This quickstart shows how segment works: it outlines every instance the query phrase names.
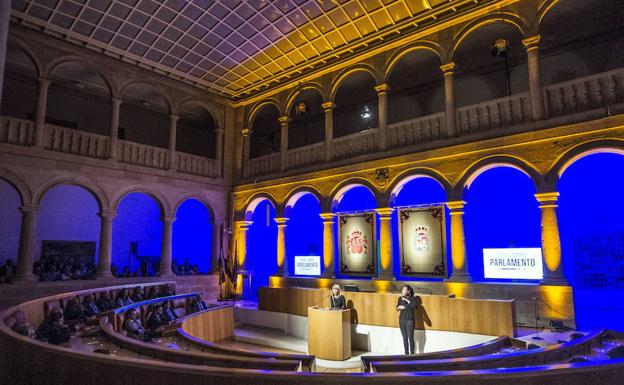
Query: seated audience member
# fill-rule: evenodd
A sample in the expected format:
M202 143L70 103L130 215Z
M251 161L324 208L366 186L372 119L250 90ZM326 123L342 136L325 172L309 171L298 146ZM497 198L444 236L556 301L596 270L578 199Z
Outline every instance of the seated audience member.
M153 308L150 314L146 323L146 328L152 331L156 331L159 327L164 326L170 324L165 318L163 314L163 308L160 304L156 304Z
M122 271L120 275L122 277L126 278L131 277L131 274L129 266L125 266Z
M118 267L113 264L111 264L111 275L112 273L113 277L118 278L120 276L119 273Z
M0 282L9 283L13 283L16 271L16 267L13 263L12 259L8 259L3 267L0 268Z
M67 342L71 336L71 330L69 326L65 324L62 310L59 308L54 308L44 320L37 330L36 335L37 339L45 340L49 343L57 345Z
M177 316L172 307L172 302L170 301L165 301L162 306L163 313L162 317L169 323L174 323L177 317Z
M83 321L87 319L87 315L85 313L83 306L77 298L71 298L68 302L66 306L64 314L64 318L68 321Z
M161 297L172 296L176 294L174 289L169 285L165 285L165 287L162 291L161 293Z
M196 295L193 299L190 305L190 309L192 313L198 312L200 311L207 310L208 308L204 301L202 299L200 295Z
M20 323L13 326L12 330L24 336L31 338L35 338L35 331L33 327L28 323L24 323Z
M73 275L71 270L71 266L68 264L67 264L63 266L63 267L60 274L60 279L61 281L65 281L73 279Z
M160 286L152 286L149 291L148 296L147 294L147 299L151 299L158 298L162 296L160 289Z
M116 303L116 307L121 307L129 305L134 303L130 297L129 296L129 290L127 289L123 289L117 298Z
M112 310L115 308L115 304L113 300L112 300L109 292L108 291L104 291L100 296L100 297L97 302L97 306L102 312Z
M52 264L46 270L43 275L43 281L57 281L61 279L61 276L57 269L56 265Z
M123 329L129 337L141 340L144 340L145 336L145 330L139 319L139 315L136 309L130 309L126 314L126 318L123 325Z
M97 305L94 300L94 296L91 294L89 294L84 297L83 302L84 312L87 317L93 317L100 313L101 311Z
M133 302L140 302L145 300L144 292L142 287L140 286L136 286L138 287L135 287L133 296L131 298Z
M40 262L35 262L33 265L33 273L39 282L43 280L43 276Z

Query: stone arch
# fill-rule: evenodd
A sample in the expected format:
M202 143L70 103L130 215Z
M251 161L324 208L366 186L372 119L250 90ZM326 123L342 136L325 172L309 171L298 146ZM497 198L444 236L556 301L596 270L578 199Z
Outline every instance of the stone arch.
M501 22L509 24L517 28L523 38L527 36L527 24L520 16L507 12L495 12L486 15L475 20L464 26L455 37L451 46L450 59L454 58L456 51L461 44L472 32L486 25L497 22Z
M296 99L301 93L303 91L313 89L321 96L322 100L326 100L326 98L322 88L319 84L315 83L306 83L298 87L288 95L286 101L284 110L284 114L289 114L293 104Z
M538 30L541 25L542 21L547 14L551 11L554 6L560 2L560 0L545 0L539 5L537 17L538 28Z
M397 195L405 184L413 180L420 178L429 178L435 180L443 189L447 197L451 196L453 188L447 178L436 170L428 168L414 168L402 172L393 178L386 190L383 197L384 202L387 203L388 207L392 206Z
M90 181L81 177L58 177L60 178L55 178L43 185L36 191L33 197L33 204L39 206L46 193L53 188L60 185L72 185L84 188L91 193L96 200L100 211L108 210L109 206L109 201L104 191Z
M316 188L309 185L305 185L303 186L299 186L289 192L283 202L283 206L284 216L289 216L290 209L296 204L299 199L305 195L309 194L315 197L318 201L322 209L325 199L322 195Z
M139 84L147 85L149 87L153 88L158 91L158 93L162 96L166 103L167 107L168 113L172 114L176 112L173 108L173 105L169 94L166 89L161 86L156 82L150 83L144 80L136 80L132 80L126 81L120 85L119 90L118 97L122 98L127 89L132 86Z
M543 177L532 164L522 158L510 155L497 155L484 158L472 164L466 169L462 173L453 190L453 199L462 199L464 189L469 187L472 182L482 173L490 169L501 166L512 167L526 174L533 182L537 191L543 191L545 183Z
M9 36L9 44L18 48L24 52L30 59L33 63L38 77L44 76L45 72L45 66L38 56L36 54L25 42Z
M210 216L210 220L211 224L215 223L216 216L214 211L208 200L200 194L194 193L187 193L177 198L177 199L172 207L172 214L177 217L178 210L183 204L189 200L195 200L201 203L208 211Z
M361 186L365 187L370 190L373 195L378 206L379 206L379 191L375 185L367 179L359 177L353 177L355 178L350 178L342 182L334 187L331 192L328 199L325 202L326 206L322 208L324 212L330 212L334 210L336 206L340 201L345 193L354 187Z
M329 101L334 101L337 93L343 81L350 75L356 72L362 71L367 72L371 75L375 83L378 84L379 82L379 76L377 76L376 71L372 66L365 64L361 63L354 66L347 68L342 71L332 80L331 91L329 97Z
M187 103L196 103L206 110L209 113L216 124L216 129L224 127L222 116L212 104L201 100L201 99L194 97L187 97L176 103L173 107L173 111L180 112L181 108Z
M246 121L248 128L252 129L252 124L258 112L267 105L274 105L278 111L280 116L284 114L280 109L280 103L276 99L270 98L258 102L251 108Z
M597 153L615 153L624 155L624 139L600 139L586 142L577 145L569 149L561 155L558 158L549 169L546 175L546 186L550 189L556 189L559 180L564 171L570 166L578 160L586 156Z
M19 196L21 205L25 206L28 205L33 204L32 195L30 188L14 173L4 168L0 168L0 178L8 183L14 187Z
M112 210L117 211L121 202L122 202L125 197L133 193L143 193L148 195L152 197L161 209L161 215L166 216L174 216L176 212L172 212L170 206L166 197L159 192L152 190L145 186L139 185L131 186L124 189L118 193L112 201L111 208Z
M423 50L431 52L435 54L440 60L441 65L446 55L446 54L443 48L434 42L424 40L415 42L406 46L392 54L392 55L385 64L383 69L384 83L387 83L394 67L404 56L411 52L418 50Z
M46 78L50 78L56 69L65 64L75 62L85 66L88 69L92 71L98 75L104 82L108 88L109 95L112 99L117 93L117 88L108 76L106 75L98 68L91 63L78 56L64 56L51 61L51 62L46 65L44 75Z
M244 206L243 210L244 220L251 220L253 212L259 204L266 200L269 201L275 210L277 216L281 216L283 211L275 198L269 193L263 192L255 194L247 200Z

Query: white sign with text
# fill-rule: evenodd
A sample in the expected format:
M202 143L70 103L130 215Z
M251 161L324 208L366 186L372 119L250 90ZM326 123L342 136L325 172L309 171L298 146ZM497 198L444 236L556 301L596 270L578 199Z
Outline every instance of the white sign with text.
M294 256L295 270L295 275L317 276L321 275L321 256Z
M483 249L484 267L484 278L517 279L538 280L543 278L543 269L541 248L507 248L493 249Z

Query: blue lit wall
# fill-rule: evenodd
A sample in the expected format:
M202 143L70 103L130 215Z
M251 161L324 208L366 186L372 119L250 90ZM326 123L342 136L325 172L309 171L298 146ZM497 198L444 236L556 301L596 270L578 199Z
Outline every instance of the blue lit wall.
M541 247L541 231L540 212L537 201L534 195L536 190L532 180L524 173L514 168L508 167L497 167L488 170L479 175L465 192L466 207L464 219L466 246L468 261L468 269L474 280L484 280L483 268L483 248L523 248L527 247L537 248Z
M574 288L576 320L578 328L594 328L603 327L624 330L624 250L624 156L616 154L594 154L582 158L573 163L562 175L558 185L560 195L558 213L565 276Z
M140 260L132 254L129 242L138 242L138 257L150 257L151 262L156 263L160 261L162 238L161 208L158 204L150 195L142 193L132 193L123 198L117 210L117 216L113 223L113 239L112 262L121 271L124 266L129 266L132 273L140 267Z
M34 253L36 261L40 259L41 251L41 240L94 241L99 246L100 226L100 219L97 215L99 211L98 203L92 194L82 187L70 185L58 185L46 192L40 204L40 210L37 222L37 233ZM98 249L96 245L96 262Z
M0 265L4 265L7 259L11 259L15 265L16 264L19 247L20 230L21 222L21 212L19 211L20 201L19 195L13 186L0 178L0 241Z
M179 264L183 264L187 262L192 265L198 265L200 273L208 273L211 268L211 257L212 229L210 212L203 203L193 199L189 199L180 206L176 214L177 218L173 225L173 233L172 256L173 260Z
M321 268L323 265L322 261L323 249L323 224L320 216L321 210L320 203L314 195L310 194L306 194L299 198L286 215L291 219L287 222L286 235L286 247L287 253L289 274L294 276L294 257L297 255L312 255L321 256Z
M393 203L393 207L408 206L425 205L437 203L443 203L447 201L446 193L440 183L429 177L421 177L407 182L398 192ZM398 213L396 210L392 217L393 240L394 250L394 271L396 276L404 280L416 279L413 277L402 277L400 266L401 262L400 251L400 244L398 220ZM450 255L450 242L447 242L447 268L449 276L452 272L452 267ZM450 225L448 212L445 208L446 216L445 214L447 238L450 233ZM418 280L428 280L430 279L418 278Z
M249 268L253 273L249 299L257 299L257 291L260 286L268 286L269 280L267 279L277 271L277 226L274 220L275 216L275 211L272 205L268 200L263 200L255 209L252 215L252 219L253 223L250 227L248 235L247 263Z

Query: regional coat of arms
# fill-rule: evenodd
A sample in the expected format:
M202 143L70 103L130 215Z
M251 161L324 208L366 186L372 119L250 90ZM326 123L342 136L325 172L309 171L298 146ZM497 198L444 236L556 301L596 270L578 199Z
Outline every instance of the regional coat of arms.
M351 234L347 236L346 243L347 252L354 254L360 254L364 253L367 249L368 241L366 235L363 235L361 231L356 230L351 232Z
M425 252L429 250L429 244L430 240L429 235L429 227L424 225L420 225L415 228L415 248L416 252Z

